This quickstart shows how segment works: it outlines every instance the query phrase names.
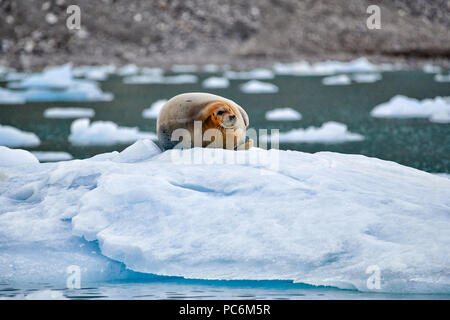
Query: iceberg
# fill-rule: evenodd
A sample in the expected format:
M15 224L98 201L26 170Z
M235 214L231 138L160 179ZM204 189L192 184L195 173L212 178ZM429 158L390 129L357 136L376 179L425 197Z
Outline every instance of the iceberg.
M352 80L358 83L372 83L378 81L382 79L382 75L379 73L358 73L353 75L352 76Z
M122 80L126 84L185 84L194 83L198 82L198 78L196 75L188 74L183 74L171 76L163 76L160 74L146 74L144 75L135 75L126 77Z
M276 85L270 83L264 82L262 82L258 80L251 80L239 86L242 92L249 94L270 93L276 93L280 90L279 89Z
M279 142L286 143L340 143L364 140L364 136L356 133L349 132L346 125L338 122L331 121L323 123L321 127L314 127L312 126L305 129L295 129L285 132L279 133Z
M205 88L213 89L216 88L228 88L230 84L228 79L227 78L219 77L209 77L202 82L202 86Z
M299 112L291 108L279 108L277 109L271 110L267 112L266 112L265 116L266 120L273 121L286 121L297 120L301 120L302 116Z
M373 108L370 114L374 117L383 118L429 118L431 121L438 122L442 119L448 119L448 114L450 114L450 101L448 98L440 97L436 97L432 99L428 99L420 100L400 95L396 95L392 99Z
M322 80L322 84L325 85L347 85L351 84L351 80L349 76L344 74L342 75L332 76L323 78Z
M62 101L110 101L114 98L112 93L105 93L100 89L95 81L88 80L74 79L73 77L71 64L67 64L62 66L48 68L42 73L32 74L20 81L8 83L8 87L16 89L26 89L16 92L27 102L39 102Z
M101 81L108 79L108 77L116 71L116 67L113 65L105 65L103 66L81 66L73 68L72 72L75 77L83 77L90 80Z
M120 68L116 71L119 76L129 76L137 74L140 71L138 67L134 64L129 64Z
M37 135L31 132L26 132L14 127L6 125L0 125L0 146L17 147L21 146L26 147L34 147L39 145L41 141Z
M434 76L434 80L437 82L450 82L450 74L446 75L442 74L437 74Z
M152 103L151 107L143 110L142 114L143 118L157 119L158 116L161 110L164 105L168 100L166 99L161 99Z
M256 80L273 79L275 75L273 71L268 69L252 69L254 70L246 71L225 71L224 76L225 77L229 79L240 80L250 80L254 79Z
M0 104L23 104L25 103L25 99L17 92L12 90L5 89L0 87Z
M73 144L82 146L91 145L103 145L124 144L136 141L140 139L150 139L157 140L157 137L155 133L139 131L137 127L121 127L110 121L97 121L90 123L89 119L85 118L74 120L71 125L71 129L69 137L69 141Z
M349 62L331 61L320 62L313 64L304 61L300 62L287 64L279 63L275 63L273 67L276 74L283 75L305 76L318 75L331 75L339 73L369 73L383 71L393 71L401 69L401 65L382 64L378 65L373 64L367 60L368 59L363 57Z
M122 152L90 159L11 167L7 171L8 178L0 183L0 280L5 281L27 281L66 284L66 268L73 264L81 267L82 282L131 278L134 272L202 279L293 280L297 282L373 292L367 285L369 267L376 266L380 271L380 292L407 293L450 293L448 250L450 243L450 180L392 162L363 156L324 152L312 154L294 151L252 149L245 151L210 149L169 150L160 154L151 141L141 141ZM206 158L245 158L237 162L180 163L179 158L194 159L199 152ZM115 161L120 154L124 155L120 161ZM279 166L272 166L275 158Z
M72 107L62 108L56 107L54 108L49 108L44 111L44 117L49 118L81 118L79 117L89 118L94 117L95 113L94 109L88 108L76 108Z

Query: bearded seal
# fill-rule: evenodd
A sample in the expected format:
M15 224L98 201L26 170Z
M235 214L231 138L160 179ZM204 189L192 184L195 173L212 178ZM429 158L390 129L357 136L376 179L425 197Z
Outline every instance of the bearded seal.
M253 140L249 139L246 143L246 128L249 124L249 119L247 114L244 109L233 101L217 95L206 93L195 92L180 94L172 98L165 103L160 112L157 121L157 132L159 143L163 149L202 147L232 149L237 150L250 149L253 145Z

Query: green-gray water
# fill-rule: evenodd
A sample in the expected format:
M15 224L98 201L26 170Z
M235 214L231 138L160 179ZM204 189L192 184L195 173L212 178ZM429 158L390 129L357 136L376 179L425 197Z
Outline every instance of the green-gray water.
M68 139L72 119L48 119L43 116L44 110L50 107L87 107L95 109L96 115L91 120L110 120L122 126L137 127L143 131L156 132L156 120L142 118L142 111L158 99L166 99L183 92L204 91L224 96L237 102L247 110L250 118L250 127L257 129L278 129L282 132L290 129L318 126L327 121L337 121L346 124L351 132L362 134L366 140L336 144L281 144L280 148L309 152L328 151L366 155L396 162L430 172L443 172L450 173L450 125L433 123L425 119L383 119L370 117L370 112L375 106L388 100L398 94L420 99L442 96L450 96L450 84L434 82L432 74L415 71L383 72L383 79L374 83L365 83L342 86L323 86L320 76L278 76L269 82L276 84L281 90L276 94L247 94L240 91L238 86L245 81L233 80L228 88L210 90L202 88L201 82L211 74L199 74L199 82L195 84L170 85L164 84L124 84L121 78L115 76L101 83L103 91L112 92L115 96L114 100L109 102L83 102L27 103L23 105L0 105L0 124L13 126L23 130L36 133L42 141L40 146L27 150L54 151L67 151L76 158L86 158L99 153L123 149L128 145L97 146L81 147L71 145ZM298 110L303 116L300 121L266 121L265 114L269 109L288 107Z

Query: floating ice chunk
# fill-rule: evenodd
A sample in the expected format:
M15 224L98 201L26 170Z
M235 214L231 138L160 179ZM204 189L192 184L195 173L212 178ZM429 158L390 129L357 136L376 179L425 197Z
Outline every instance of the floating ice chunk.
M38 136L34 133L28 132L23 131L11 126L4 125L0 125L0 146L16 147L25 146L32 147L40 145L40 140Z
M4 146L0 146L0 167L20 166L26 164L34 164L39 163L38 159L31 153L25 150L19 149L11 149Z
M24 298L27 300L67 300L69 299L65 297L61 291L51 290L42 290L34 292L27 294Z
M64 64L66 65L55 67L50 67L45 69L43 73L33 74L18 82L13 82L8 84L8 87L13 88L28 89L32 88L45 89L65 89L70 87L74 85L77 81L72 78L71 64Z
M156 119L158 116L161 110L164 105L168 100L166 99L160 99L162 100L158 100L152 104L150 108L144 109L142 113L143 118L145 118Z
M440 97L436 97L433 99L425 99L420 101L416 99L400 95L397 95L387 102L379 105L373 108L370 114L374 117L391 118L428 118L433 117L433 119L445 118L445 114L450 112L450 101Z
M134 64L129 64L122 67L117 70L117 74L121 76L130 76L139 73L139 68Z
M428 73L439 73L443 70L442 69L441 67L429 64L425 64L422 68L423 72Z
M105 80L112 74L116 71L116 67L113 65L105 65L103 66L82 66L73 68L72 72L74 76L79 77L83 77L87 79L99 81L101 81Z
M279 89L276 85L270 83L258 81L259 80L250 80L240 86L241 91L245 93L251 94L264 93L276 93L280 90Z
M382 79L382 75L378 73L358 73L353 75L352 76L352 80L358 83L372 83L378 81Z
M322 84L325 85L347 85L351 84L351 80L349 76L344 74L341 75L333 76L323 78L322 80Z
M79 118L83 117L88 118L94 117L95 113L94 109L86 108L79 108L71 107L63 108L56 107L54 108L50 108L45 110L44 113L44 117L49 118Z
M104 93L98 86L96 82L88 80L73 79L71 64L67 64L62 66L47 68L43 73L33 74L20 81L8 83L8 87L27 90L18 92L22 98L28 102L45 101L109 101L113 99L112 93Z
M272 79L274 78L274 74L272 70L266 69L253 69L255 70L246 71L242 71L238 72L234 71L226 71L224 74L225 77L229 79L248 80L257 79L255 80Z
M78 119L73 122L71 126L71 131L69 137L70 142L75 145L102 145L123 144L137 141L139 139L150 139L157 140L156 134L148 132L141 132L135 127L120 127L116 124L110 121L97 121L90 123L89 119L84 118L82 119Z
M75 84L71 87L65 90L37 89L30 89L20 93L22 97L24 97L27 102L51 102L49 101L58 102L64 101L73 102L107 101L111 101L114 97L112 93L104 92L94 83L85 82L81 82L83 80L79 80L80 82Z
M450 179L450 173L432 173L435 175L443 178Z
M212 77L205 79L202 84L203 87L206 88L225 88L229 87L229 81L227 78L219 77Z
M450 74L446 75L441 74L437 74L434 76L434 80L437 82L450 82Z
M215 73L219 72L224 68L214 64L207 64L203 66L201 70L204 72L209 73Z
M130 163L141 162L150 159L156 155L161 153L161 150L153 141L146 139L142 140L139 140L132 145L128 147L113 158L111 160L118 162Z
M137 75L123 78L123 82L127 84L180 84L195 83L198 81L198 77L195 75L187 74L183 74L172 76L163 76L159 74L148 74L146 75Z
M431 122L440 123L450 123L450 110L442 110L444 111L439 111L435 113L432 114L429 119Z
M314 64L310 64L304 61L290 64L276 63L273 67L275 73L283 75L295 75L299 76L314 75L330 75L338 73L372 72L383 71L391 71L400 69L403 67L399 65L384 64L378 65L370 63L365 57L348 62L331 61L319 62Z
M297 111L291 108L279 108L266 112L265 118L268 120L273 121L281 121L300 120L303 116Z
M164 70L160 68L156 68L144 67L141 70L141 74L146 75L162 75L164 74Z
M43 162L63 161L71 160L74 158L70 154L66 152L46 151L33 151L32 153L39 161Z
M23 98L21 94L15 91L6 89L0 87L0 104L23 104L25 103L25 99Z
M295 129L285 132L279 134L279 141L286 143L341 143L355 141L359 141L364 140L364 136L356 133L349 132L346 125L338 122L331 121L325 123L320 127L309 127L306 129Z
M194 65L174 65L171 67L171 71L175 73L194 73L198 71L198 66Z

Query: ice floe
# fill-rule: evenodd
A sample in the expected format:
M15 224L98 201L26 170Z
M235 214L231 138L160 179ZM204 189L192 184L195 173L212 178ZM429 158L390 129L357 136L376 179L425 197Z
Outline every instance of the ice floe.
M88 108L66 107L55 107L53 108L49 108L44 111L44 117L49 118L89 118L94 117L95 113L94 109Z
M23 89L15 92L27 102L50 101L111 101L113 98L113 94L104 92L100 89L95 81L79 79L73 77L71 64L67 64L59 67L52 67L45 69L42 73L32 74L20 81L8 82L8 88Z
M293 129L289 131L279 133L279 141L283 143L340 143L365 140L361 134L349 132L346 125L338 122L330 121L321 125L321 127L314 127L312 126L305 129Z
M225 88L229 87L230 83L228 79L227 78L219 77L209 77L202 82L202 86L205 88L213 89L216 88Z
M303 117L302 116L299 112L291 108L280 108L272 110L266 112L265 116L266 120L273 121L284 121L299 120Z
M74 121L71 125L71 129L69 137L70 142L75 145L101 145L124 144L137 141L139 139L152 139L156 140L157 138L155 133L147 132L141 132L137 127L119 127L116 123L109 121L97 121L90 123L89 119L83 118Z
M193 73L198 72L199 68L197 65L174 65L171 67L171 71L175 73Z
M108 79L111 74L115 73L116 69L117 68L113 65L106 65L102 66L81 66L73 68L72 72L75 77L83 77L87 79L98 81L103 81L107 79Z
M338 75L334 76L326 77L322 79L322 84L325 85L347 85L351 84L351 79L348 75L342 74L343 75Z
M446 75L442 74L437 74L434 76L434 80L437 82L450 82L450 74Z
M66 268L73 264L81 267L82 283L132 277L131 270L147 273L205 279L284 279L316 285L327 285L373 292L367 285L369 267L375 266L380 272L380 288L374 291L401 293L450 293L450 277L447 252L450 245L450 180L392 162L362 156L323 152L312 154L294 151L263 150L255 148L245 151L206 149L172 150L160 154L150 141L140 142L123 151L123 162L113 161L118 152L95 158L8 168L8 178L0 183L0 280L5 281L26 281L65 284L67 277ZM197 152L212 158L245 157L243 162L178 163L180 158L195 159ZM278 165L276 170L271 159L274 155Z
M3 88L0 87L0 104L22 104L26 103L24 97L17 92L16 91Z
M241 85L240 86L241 91L248 94L269 93L277 93L280 89L275 85L271 83L264 82L257 80L251 80Z
M382 79L382 75L379 73L357 73L352 75L352 80L358 83L372 83L378 81Z
M229 79L244 80L250 80L254 79L256 80L273 79L275 75L273 71L268 69L252 69L254 70L246 71L225 71L223 76Z
M184 74L169 76L164 76L160 74L146 74L142 75L137 75L126 77L123 80L124 83L129 84L187 84L194 83L198 82L198 78L196 75L188 74Z
M330 75L340 73L370 72L393 71L400 69L400 65L385 64L375 65L370 62L365 58L363 57L349 62L331 61L320 62L312 64L304 61L300 62L287 64L279 63L274 64L273 68L275 72L280 75L294 75L298 76L319 75Z
M166 99L161 99L156 101L148 108L143 110L142 115L143 118L157 119L158 116L161 110L164 105L168 100Z
M370 114L374 117L385 118L428 118L435 122L447 122L450 112L450 102L449 98L437 97L430 99L419 100L401 95L395 95L392 99L373 108Z
M5 125L0 125L0 146L17 147L23 146L24 147L32 147L40 145L40 140L38 136L31 132L27 132L11 126Z

